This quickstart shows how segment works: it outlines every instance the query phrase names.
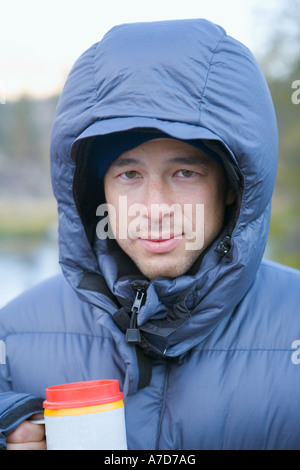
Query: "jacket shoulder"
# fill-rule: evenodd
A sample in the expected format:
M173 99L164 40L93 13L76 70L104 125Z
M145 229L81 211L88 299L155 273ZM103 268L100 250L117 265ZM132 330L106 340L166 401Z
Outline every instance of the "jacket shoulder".
M272 350L289 350L294 338L295 333L298 329L299 319L300 285L300 271L296 269L268 260L263 260L259 269L254 283L236 311L237 315L236 319L239 324L240 331L245 333L240 335L246 345L252 348Z
M300 283L300 271L296 269L271 261L263 259L257 272L254 282L242 300L236 307L230 316L225 317L204 344L205 348L239 351L268 351L271 355L276 351L289 354L294 340L298 338L297 334L299 323Z
M56 330L65 325L67 318L70 321L80 318L84 312L90 312L89 305L81 301L71 286L67 282L62 274L59 274L39 283L29 289L11 301L4 307L0 311L0 335L7 335L11 333L30 331L49 331L55 328Z
M249 306L262 317L269 320L270 324L278 322L285 330L289 329L285 323L289 323L289 327L293 329L295 325L295 321L298 322L299 316L300 288L300 270L271 261L267 260L263 260L257 274L254 284L246 296L246 305L249 301Z
M258 278L259 282L274 283L272 290L273 292L277 287L279 290L278 294L283 293L287 294L292 292L296 295L300 296L300 291L299 287L300 279L300 270L269 260L263 258L260 268L258 272Z

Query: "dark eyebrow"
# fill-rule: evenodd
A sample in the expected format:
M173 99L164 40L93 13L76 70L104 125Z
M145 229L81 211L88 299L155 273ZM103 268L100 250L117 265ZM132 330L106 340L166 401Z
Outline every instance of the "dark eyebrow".
M192 155L183 157L180 156L176 157L172 157L164 161L165 165L172 164L177 164L182 165L183 169L187 165L193 165L205 167L209 166L211 158L204 155ZM120 157L112 162L111 167L117 169L121 169L128 166L135 165L142 165L143 167L143 162L137 159L130 157Z
M203 155L190 155L192 156L180 157L175 157L168 159L167 163L185 165L187 165L208 166L211 162L210 161L210 157L207 157Z
M126 157L122 158L118 158L112 162L111 167L116 168L123 168L127 166L133 165L137 165L137 164L141 165L142 163L138 160L134 158Z

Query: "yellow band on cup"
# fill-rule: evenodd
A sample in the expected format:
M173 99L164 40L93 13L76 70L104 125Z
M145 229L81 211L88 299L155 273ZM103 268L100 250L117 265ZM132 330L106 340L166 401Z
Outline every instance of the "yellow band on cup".
M95 413L114 410L123 407L123 401L119 399L119 401L103 404L90 406L73 408L55 409L45 409L44 412L45 416L53 417L66 416L79 415Z

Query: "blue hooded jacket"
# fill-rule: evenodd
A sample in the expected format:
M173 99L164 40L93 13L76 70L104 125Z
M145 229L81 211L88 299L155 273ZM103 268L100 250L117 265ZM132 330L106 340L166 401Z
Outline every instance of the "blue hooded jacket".
M128 449L300 449L300 413L298 403L300 387L300 366L297 352L300 342L299 310L300 298L300 275L298 271L262 259L268 234L272 196L277 168L278 143L276 119L269 90L256 60L246 47L226 34L222 28L203 19L127 24L115 27L80 57L71 70L59 101L51 138L51 168L54 193L58 203L60 263L63 273L29 290L7 305L0 313L0 340L5 347L5 360L0 366L0 434L5 448L5 438L28 414L28 409L13 419L8 419L22 400L32 406L32 412L36 411L38 398L43 399L46 387L61 383L98 379L118 379L125 396ZM237 195L237 202L223 231L189 272L176 279L162 278L147 282L114 241L94 238L96 206L104 200L102 190L91 192L94 184L101 188L94 165L103 162L102 174L106 167L104 143L107 136L118 147L120 132L143 129L149 132L160 132L181 140L201 139L206 146L219 154ZM139 347L125 341L136 284L145 288L146 298L137 315L137 326L143 338Z

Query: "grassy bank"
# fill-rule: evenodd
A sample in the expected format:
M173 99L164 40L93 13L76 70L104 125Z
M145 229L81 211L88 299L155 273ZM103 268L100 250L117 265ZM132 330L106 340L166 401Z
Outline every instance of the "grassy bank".
M273 211L271 219L269 238L268 242L272 250L270 250L272 259L281 263L295 268L300 269L300 254L299 239L300 227L299 208L290 205L288 209L278 208Z
M54 199L40 200L33 199L31 200L26 199L22 200L14 200L0 201L0 236L19 235L19 236L36 235L43 233L53 224L57 221L57 211L56 202Z

